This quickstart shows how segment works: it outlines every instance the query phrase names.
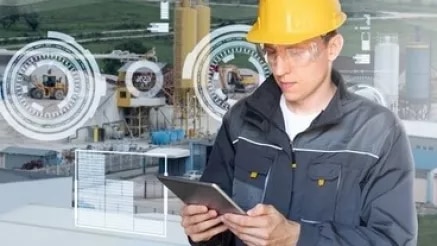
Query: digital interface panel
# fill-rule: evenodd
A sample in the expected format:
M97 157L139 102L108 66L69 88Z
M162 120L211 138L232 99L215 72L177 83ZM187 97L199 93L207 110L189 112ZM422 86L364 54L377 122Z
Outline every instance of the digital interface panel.
M75 193L75 224L79 227L101 229L125 233L131 233L161 237L166 237L167 233L166 226L167 220L168 198L166 190L157 180L155 176L150 174L143 176L138 174L136 170L143 169L145 175L147 170L154 167L147 166L152 161L143 154L136 154L125 152L91 151L81 150L76 152L77 161L76 166ZM119 170L129 162L131 167L124 172ZM134 178L125 181L129 176Z

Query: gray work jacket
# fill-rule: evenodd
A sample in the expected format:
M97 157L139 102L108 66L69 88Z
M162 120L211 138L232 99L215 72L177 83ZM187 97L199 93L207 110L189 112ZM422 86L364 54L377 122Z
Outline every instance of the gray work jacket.
M413 185L415 174L409 141L401 121L388 109L347 91L339 73L334 70L332 74L332 80L337 86L337 91L327 108L314 120L309 128L291 140L285 132L284 121L279 105L281 91L272 77L268 78L255 92L232 107L225 116L215 141L213 149L201 180L216 183L244 209L248 210L259 203L272 205L287 218L301 224L301 231L298 246L327 245L381 246L390 245L414 246L417 241L417 220L413 192ZM198 245L243 245L240 240L228 231Z

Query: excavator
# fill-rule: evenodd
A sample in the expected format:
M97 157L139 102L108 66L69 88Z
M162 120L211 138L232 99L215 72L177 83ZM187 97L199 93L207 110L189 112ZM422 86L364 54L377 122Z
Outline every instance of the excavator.
M234 101L229 98L229 93L239 93L243 94L249 92L248 88L255 86L257 83L257 78L252 74L242 75L238 66L231 64L224 64L222 65L218 65L214 68L215 72L215 76L213 76L213 79L219 82L220 88L217 88L215 92L220 99L224 101L230 101L228 100Z
M63 100L68 91L67 84L66 80L64 84L62 81L62 77L58 77L58 78L54 75L52 75L51 69L48 69L47 74L42 75L42 82L38 82L38 80L34 77L32 77L31 82L33 86L28 93L31 98L38 99L48 99Z
M218 67L219 77L220 83L222 88L230 89L236 93L245 93L247 92L246 87L253 85L257 83L255 76L251 74L246 75L242 75L239 68L235 65L231 64L226 64Z

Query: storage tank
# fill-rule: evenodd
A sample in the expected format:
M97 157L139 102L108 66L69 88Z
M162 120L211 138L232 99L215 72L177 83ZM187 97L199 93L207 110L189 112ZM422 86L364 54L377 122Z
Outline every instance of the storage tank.
M210 33L211 17L211 8L208 6L206 6L203 0L199 0L198 3L195 8L197 12L197 42L200 42L206 35Z
M375 46L374 69L374 86L384 97L388 107L392 109L396 113L398 103L399 93L399 50L398 37L395 35L385 34L378 37L377 42Z
M187 55L195 47L197 40L197 13L196 9L192 8L189 0L184 0L180 2L180 5L175 8L174 33L174 72L175 88L192 88L192 81L187 79L182 80L182 71L184 62Z
M415 43L407 45L406 50L406 95L407 99L410 103L417 104L428 104L430 100L431 67L431 63L430 48L429 44L419 43Z

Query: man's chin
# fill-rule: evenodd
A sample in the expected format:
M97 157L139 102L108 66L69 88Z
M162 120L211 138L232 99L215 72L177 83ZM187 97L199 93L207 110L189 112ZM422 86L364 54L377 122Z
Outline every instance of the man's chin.
M286 101L286 102L290 103L294 103L299 101L301 98L301 96L294 93L291 93L283 92L284 97Z

